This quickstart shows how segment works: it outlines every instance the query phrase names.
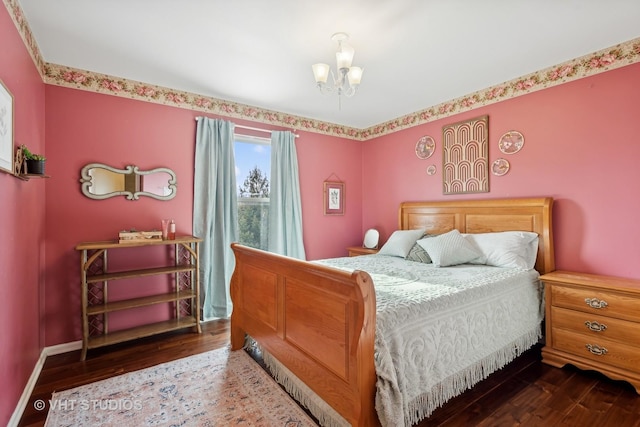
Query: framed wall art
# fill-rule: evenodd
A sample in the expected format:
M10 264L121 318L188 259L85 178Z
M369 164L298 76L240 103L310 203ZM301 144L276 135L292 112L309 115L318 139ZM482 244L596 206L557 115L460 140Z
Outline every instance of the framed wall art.
M13 127L14 121L14 117L13 96L1 80L0 83L0 171L14 174L14 131Z
M443 127L443 136L442 140L443 152L443 194L447 195L452 194L480 193L489 191L488 136L488 115L448 125Z
M345 183L336 181L324 181L324 215L344 215L345 209Z

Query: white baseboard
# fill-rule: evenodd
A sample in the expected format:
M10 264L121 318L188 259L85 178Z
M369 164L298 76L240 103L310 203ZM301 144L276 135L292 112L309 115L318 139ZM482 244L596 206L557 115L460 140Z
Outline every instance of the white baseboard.
M43 348L39 358L35 365L31 375L24 389L20 399L17 404L13 414L8 423L8 427L17 427L31 396L47 357L50 356L77 350L82 348L82 341L73 341L75 342L66 343Z
M64 353L78 350L82 349L82 340L60 344L44 348L43 351L46 356L50 356Z

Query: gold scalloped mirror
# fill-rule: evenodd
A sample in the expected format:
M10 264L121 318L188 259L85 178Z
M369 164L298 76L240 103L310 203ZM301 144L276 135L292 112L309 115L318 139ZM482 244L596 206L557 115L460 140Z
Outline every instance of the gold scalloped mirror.
M124 196L129 200L138 200L140 196L146 196L161 200L169 200L175 197L177 190L175 173L171 169L165 168L157 168L142 172L137 166L130 165L123 169L119 169L100 163L91 163L82 168L80 181L83 194L87 197L98 200L119 196Z

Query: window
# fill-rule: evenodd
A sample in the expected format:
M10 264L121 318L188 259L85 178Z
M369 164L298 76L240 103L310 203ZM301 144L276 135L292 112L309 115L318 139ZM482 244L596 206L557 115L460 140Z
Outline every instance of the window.
M268 250L268 235L269 185L271 154L270 139L262 138L241 136L236 134L234 146L235 150L236 174L238 189L238 209L239 243L248 246L264 250Z

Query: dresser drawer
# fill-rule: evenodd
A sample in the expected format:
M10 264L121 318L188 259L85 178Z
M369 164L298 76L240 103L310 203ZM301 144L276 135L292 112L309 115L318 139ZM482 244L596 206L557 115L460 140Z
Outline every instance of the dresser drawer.
M640 347L640 323L633 322L594 314L557 307L551 307L551 313L552 323L554 328L564 329L588 335L596 339L601 337L620 342L624 344L631 344Z
M640 322L640 299L636 296L619 292L611 292L598 289L582 288L577 288L559 285L553 285L551 288L551 304L556 307L561 307L578 310L583 312L590 313L622 319Z
M624 344L604 338L600 338L553 327L552 330L554 348L563 351L600 363L604 366L605 365L615 366L632 371L637 371L640 364L640 347Z

